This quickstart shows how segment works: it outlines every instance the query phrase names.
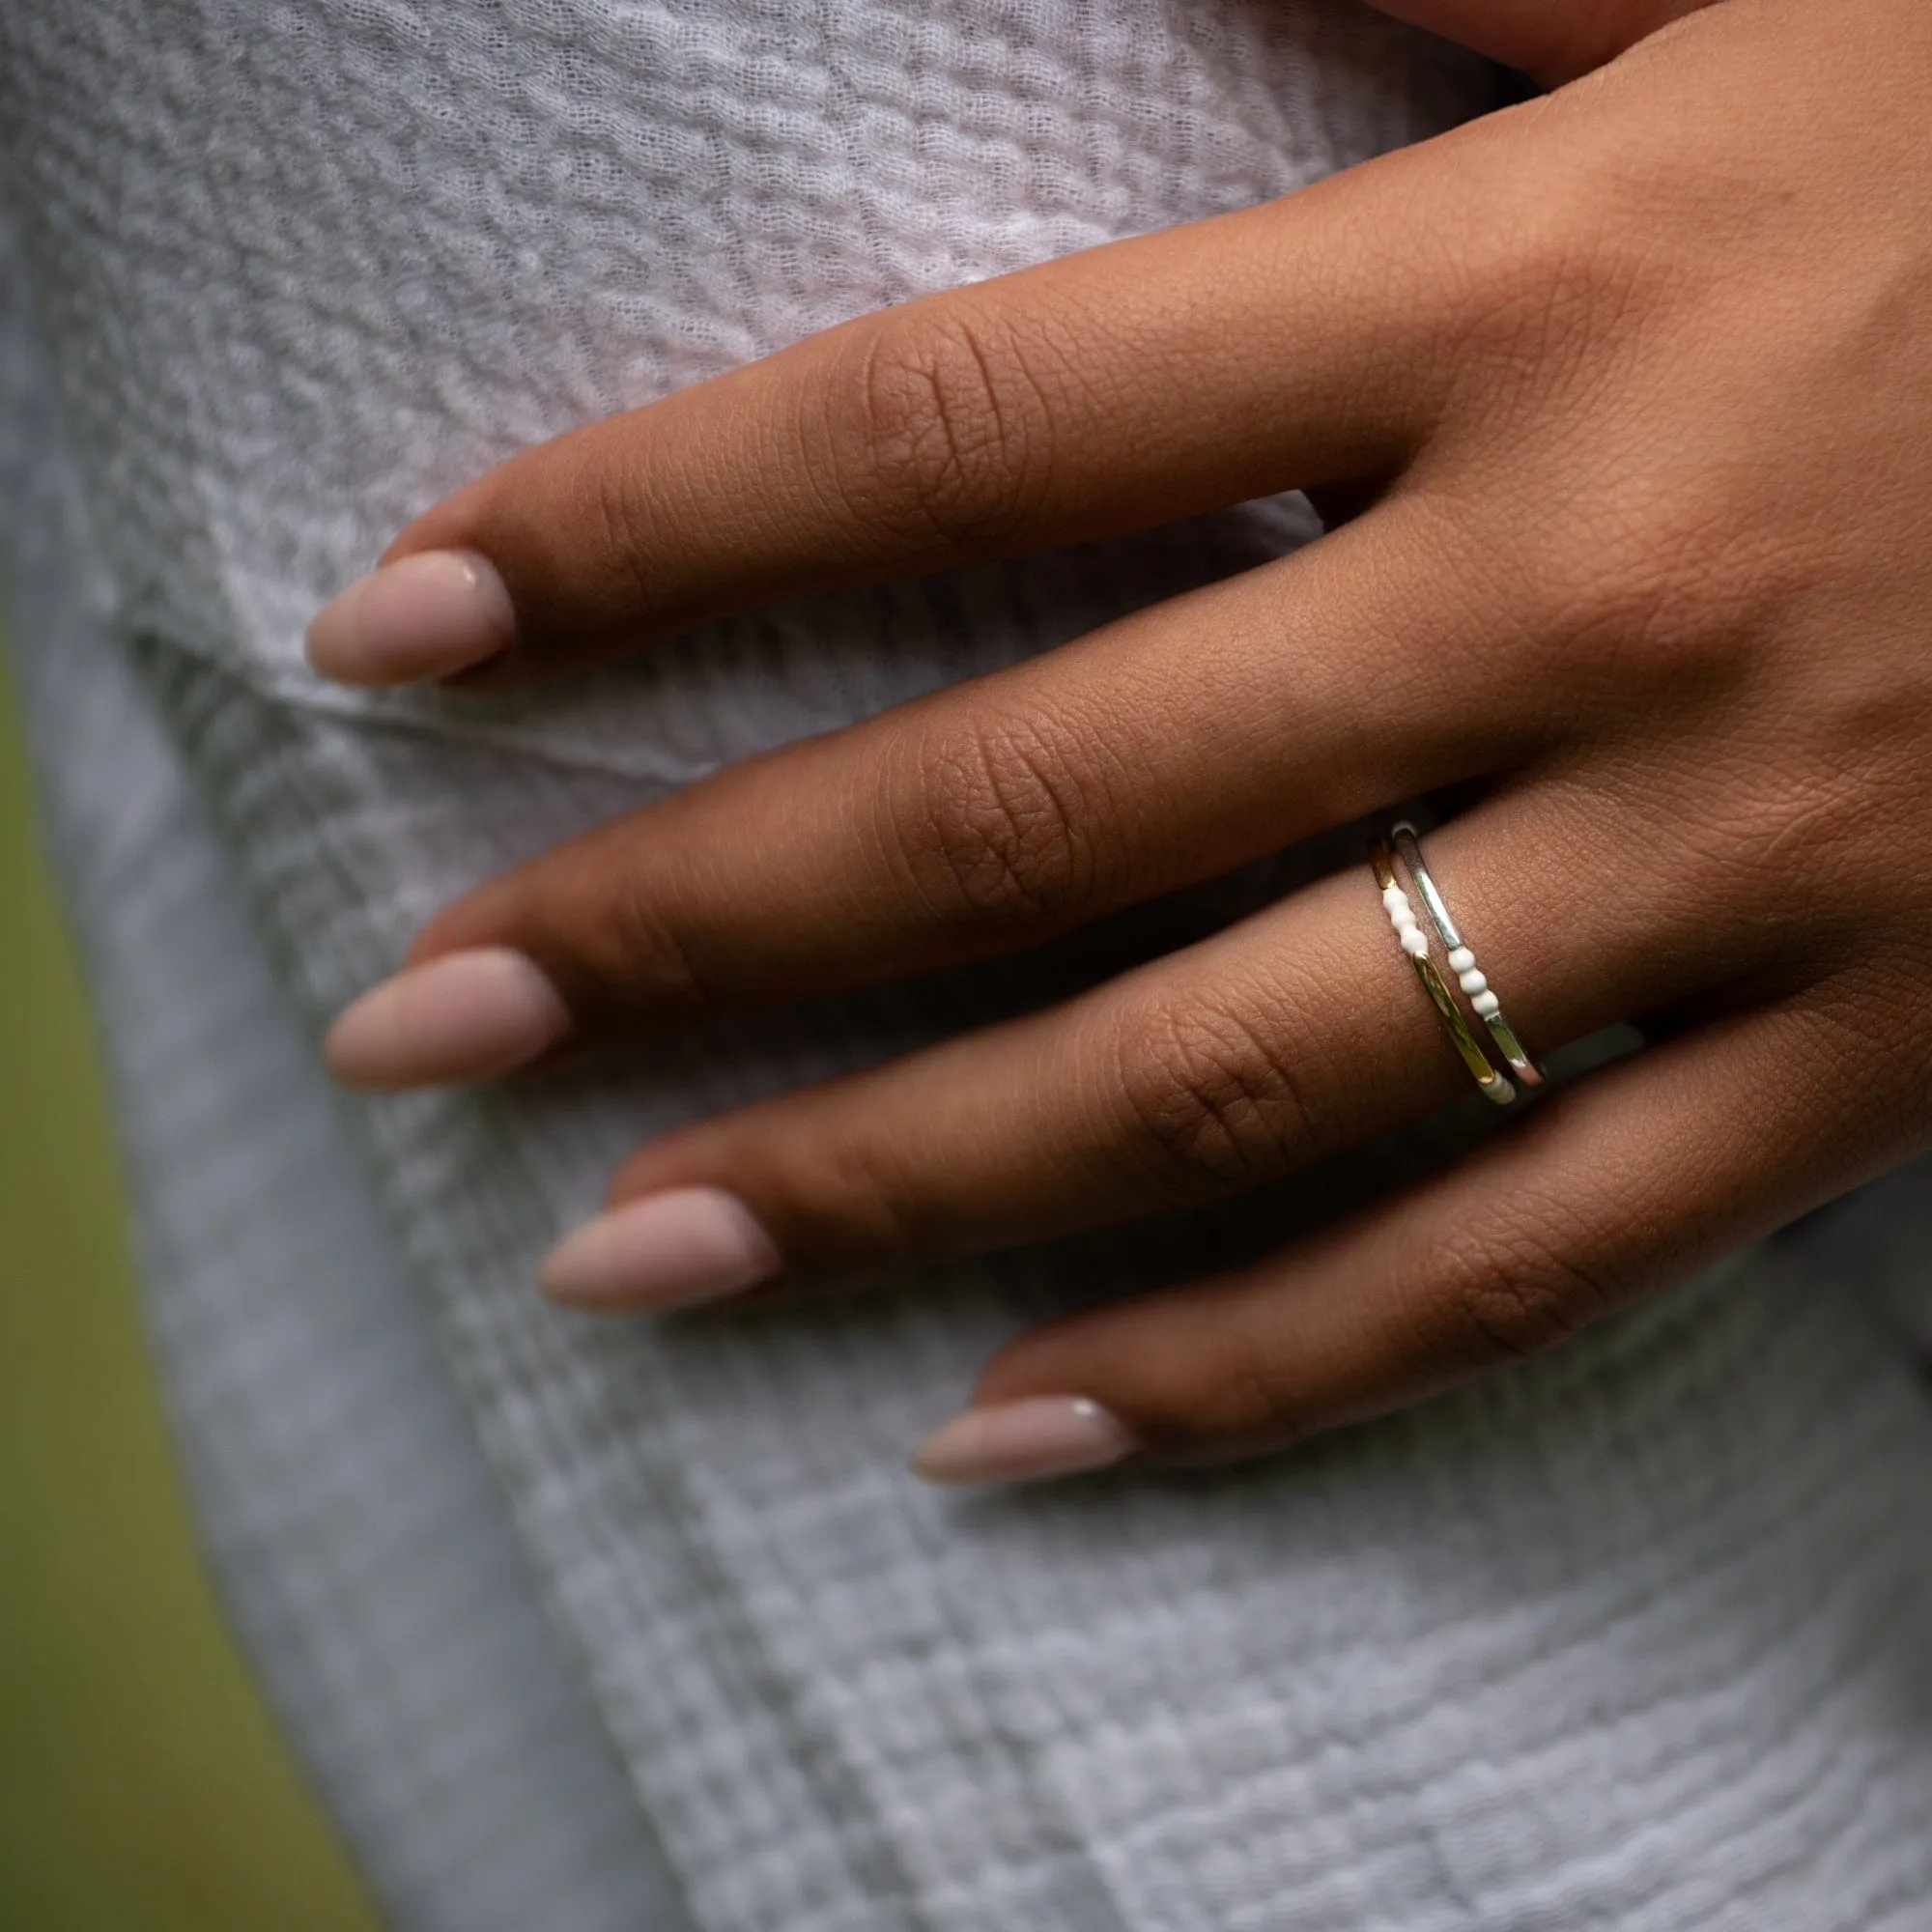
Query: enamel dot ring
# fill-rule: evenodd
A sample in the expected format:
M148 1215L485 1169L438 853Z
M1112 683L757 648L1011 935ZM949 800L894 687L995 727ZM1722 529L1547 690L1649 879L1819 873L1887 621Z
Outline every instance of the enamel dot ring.
M1481 1092L1496 1105L1509 1104L1518 1092L1509 1075L1526 1087L1542 1086L1545 1076L1526 1052L1503 1013L1501 1004L1454 922L1427 867L1415 826L1406 821L1393 826L1387 841L1374 840L1369 854L1383 906L1404 953L1409 958L1451 1040ZM1446 963L1469 1008L1508 1067L1508 1075L1494 1065L1431 955L1430 939L1416 916L1410 897L1397 877L1389 849L1391 841L1446 953Z

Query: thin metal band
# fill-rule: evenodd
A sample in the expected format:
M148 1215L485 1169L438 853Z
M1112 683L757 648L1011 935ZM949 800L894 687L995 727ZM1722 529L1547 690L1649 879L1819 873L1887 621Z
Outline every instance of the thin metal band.
M1516 1088L1492 1064L1427 951L1427 943L1408 913L1406 897L1397 881L1386 843L1377 838L1370 845L1371 865L1385 906L1409 959L1460 1057L1484 1095L1500 1106L1516 1098ZM1404 926L1415 934L1421 950L1406 936ZM1389 895L1401 901L1400 913Z
M1541 1086L1545 1077L1524 1049L1501 1010L1500 1004L1461 935L1426 866L1415 826L1406 821L1393 827L1391 837L1449 957L1449 965L1478 1016L1483 1020L1513 1073L1527 1087Z

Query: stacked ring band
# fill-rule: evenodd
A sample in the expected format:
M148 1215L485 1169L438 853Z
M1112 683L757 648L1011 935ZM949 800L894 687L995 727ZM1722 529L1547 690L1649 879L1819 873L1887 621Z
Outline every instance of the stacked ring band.
M1542 1085L1545 1077L1527 1054L1503 1014L1499 1001L1456 926L1426 866L1415 826L1405 821L1394 826L1391 837L1446 952L1448 965L1476 1014L1482 1019L1516 1078L1529 1088Z
M1370 857L1384 907L1405 952L1429 996L1456 1050L1484 1095L1497 1105L1509 1104L1517 1095L1510 1080L1493 1066L1429 953L1428 939L1414 919L1407 895L1397 881L1387 845L1378 838L1371 844Z

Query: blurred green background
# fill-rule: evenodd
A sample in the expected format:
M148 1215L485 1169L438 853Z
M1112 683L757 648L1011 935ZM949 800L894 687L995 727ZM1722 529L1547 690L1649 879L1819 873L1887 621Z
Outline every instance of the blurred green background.
M376 1920L277 1741L224 1630L196 1561L142 1342L109 1131L74 964L35 852L28 774L4 672L0 670L0 1929L34 1932L374 1932Z

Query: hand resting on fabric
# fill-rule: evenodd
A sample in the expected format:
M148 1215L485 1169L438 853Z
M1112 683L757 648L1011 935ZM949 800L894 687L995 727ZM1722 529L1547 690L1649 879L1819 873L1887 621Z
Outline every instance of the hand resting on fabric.
M1623 1018L1656 1023L1647 1050L1572 1085L1435 1179L1250 1268L1050 1322L1006 1348L917 1465L948 1481L1260 1451L1404 1404L1542 1348L1920 1150L1932 1135L1932 14L1913 0L1724 0L1705 8L1405 1L1397 10L1534 70L1557 91L1265 206L1119 243L859 320L736 372L530 450L426 513L311 632L317 668L355 683L509 683L589 663L756 602L1127 532L1297 486L1367 506L1303 552L1142 611L1043 657L731 768L481 887L430 923L402 973L342 1017L328 1049L339 1077L379 1089L490 1076L634 1033L1020 949L1430 789L1469 784L1479 800L1431 838L1433 869L1524 1039L1544 1052ZM545 1273L555 1298L596 1309L682 1305L787 1276L1034 1239L1255 1186L1440 1105L1468 1082L1400 953L1365 864L1056 1008L671 1133L639 1150Z

